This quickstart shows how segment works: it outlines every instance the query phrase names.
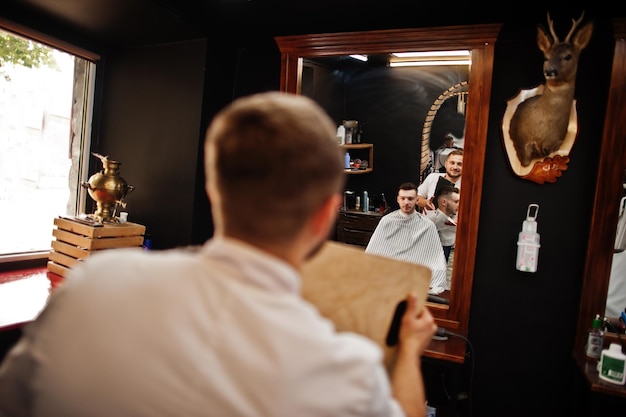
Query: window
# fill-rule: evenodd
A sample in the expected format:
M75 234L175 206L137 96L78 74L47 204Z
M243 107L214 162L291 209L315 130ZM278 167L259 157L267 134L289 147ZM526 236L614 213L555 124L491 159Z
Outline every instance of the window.
M74 215L84 212L87 192L81 185L88 173L95 67L93 62L65 49L53 47L55 42L43 36L25 37L33 32L0 31L0 66L0 262L47 257L52 239L53 219L60 215ZM51 58L33 62L28 57L34 55L36 50ZM24 55L27 59L17 59L17 55ZM39 43L44 38L48 43Z

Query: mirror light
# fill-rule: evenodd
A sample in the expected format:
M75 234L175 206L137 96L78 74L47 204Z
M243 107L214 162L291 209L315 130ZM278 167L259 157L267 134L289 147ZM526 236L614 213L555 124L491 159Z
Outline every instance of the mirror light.
M368 59L367 55L355 54L351 55L349 55L350 57L364 62L368 61Z
M461 57L470 58L470 50L447 50L445 51L438 51L416 52L400 52L392 53L393 56L399 58L423 58L421 59L444 57Z
M433 66L456 65L470 65L472 61L468 60L443 60L433 61L430 60L426 61L390 61L389 66L392 67L420 66Z
M447 50L445 51L404 52L395 52L390 55L392 55L389 62L390 67L423 66L461 65L471 65L471 55L469 50Z

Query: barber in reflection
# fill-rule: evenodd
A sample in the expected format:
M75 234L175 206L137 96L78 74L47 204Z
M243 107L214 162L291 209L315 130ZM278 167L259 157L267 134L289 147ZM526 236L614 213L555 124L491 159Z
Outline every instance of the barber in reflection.
M445 163L445 173L434 172L428 175L418 187L418 197L417 206L426 210L436 210L436 203L433 198L438 187L445 185L454 186L460 190L461 186L461 180L463 161L463 149L455 149L448 154Z
M430 284L431 293L441 293L446 287L446 260L440 239L435 224L424 215L416 211L417 193L417 186L413 183L407 182L400 185L397 196L397 201L400 208L382 217L371 237L365 251L371 253L387 257L427 266L433 271Z

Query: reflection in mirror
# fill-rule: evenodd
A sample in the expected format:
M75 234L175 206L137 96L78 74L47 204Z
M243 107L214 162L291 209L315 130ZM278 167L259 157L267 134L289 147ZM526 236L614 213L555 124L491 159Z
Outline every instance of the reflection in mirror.
M619 201L618 216L613 254L610 273L605 312L605 316L615 323L619 323L619 317L621 317L622 313L626 314L626 215L625 211L626 207L626 177L623 186L623 191Z
M377 175L392 176L400 169L399 164L387 166L378 157L386 147L400 156L399 140L412 143L410 175L419 180L420 171L422 126L431 105L442 93L457 83L467 81L469 100L465 109L466 120L463 169L467 173L462 185L473 197L459 206L455 261L448 304L431 309L439 325L463 333L467 332L480 208L480 202L490 96L494 46L501 24L483 25L459 26L286 36L275 38L281 53L281 91L310 95L323 106L338 124L343 120L358 120L356 116L345 112L352 107L344 107L344 91L340 72L331 69L331 62L338 61L350 69L351 80L359 89L355 97L345 96L350 103L363 109L358 117L364 120L364 142L379 140L373 147L376 162L372 174L349 176L354 180L365 182ZM450 66L442 72L423 66L420 77L414 67L390 68L387 64L391 52L406 51L426 52L460 50L469 51L471 66L465 66L464 76L452 71L458 64ZM407 180L405 175L401 180L394 180L388 191L387 200L392 201L400 183ZM383 91L375 92L373 80L387 77L390 81ZM353 54L368 55L368 62L358 62L347 57ZM321 87L324 78L335 80L333 87ZM322 88L328 88L332 99L323 100ZM405 133L390 135L390 131L397 128ZM326 71L317 71L320 75L316 74L315 68L330 68ZM422 104L418 104L417 97L424 99ZM391 116L385 121L383 114ZM391 98L394 93L398 98Z
M626 97L623 93L626 89L626 19L621 18L613 20L615 39L609 94L605 119L596 180L596 190L593 205L581 295L576 336L576 352L583 352L590 318L597 314L602 314L606 308L614 246L614 240L607 238L616 232L620 197L624 192L623 184L626 167L626 126L623 122L626 118ZM608 331L605 335L605 343L618 342L618 335Z
M432 104L426 116L422 129L420 169L420 179L424 179L431 172L441 170L445 163L445 159L453 148L464 148L465 130L465 110L467 103L468 81L462 81L442 92Z
M465 110L467 102L470 67L469 51L438 51L437 56L421 56L419 61L406 61L416 57L396 58L396 54L379 54L355 57L346 55L327 57L303 58L302 67L301 93L321 104L338 126L346 119L357 120L361 129L358 139L374 144L379 166L403 165L413 149L417 151L415 170L410 177L398 178L388 174L381 176L380 170L375 170L376 178L373 182L386 191L393 202L399 181L421 183L426 175L435 171L444 172L444 161L452 149L463 148L465 135ZM446 293L441 298L448 301L453 265L452 257L448 262ZM451 60L455 56L448 54L447 62L440 57L447 52L463 54L463 61ZM393 147L399 149L401 154L389 155L379 151ZM348 189L353 191L355 181L348 177ZM367 185L372 188L372 180Z

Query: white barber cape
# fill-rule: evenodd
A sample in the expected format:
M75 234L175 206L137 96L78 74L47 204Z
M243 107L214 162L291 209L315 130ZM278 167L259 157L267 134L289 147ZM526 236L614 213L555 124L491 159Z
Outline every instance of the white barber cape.
M382 217L370 239L365 252L427 266L432 272L430 287L435 294L444 290L446 286L446 261L441 242L435 224L418 211L408 215L400 210L396 210Z

